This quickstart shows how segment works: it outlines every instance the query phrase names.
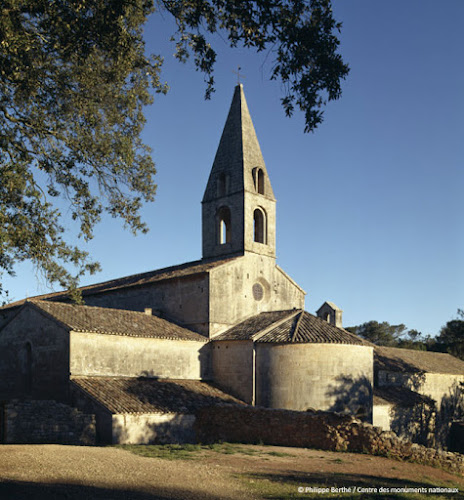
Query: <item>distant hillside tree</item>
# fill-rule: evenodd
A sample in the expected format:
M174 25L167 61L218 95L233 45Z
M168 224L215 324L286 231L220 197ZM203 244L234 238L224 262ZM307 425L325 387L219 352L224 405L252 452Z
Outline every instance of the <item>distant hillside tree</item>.
M427 350L426 344L427 339L423 337L421 333L413 329L408 331L404 324L395 325L391 325L387 322L380 323L376 321L370 321L360 325L346 328L349 331L377 345L381 346L396 347L420 350Z
M448 352L461 359L464 360L464 311L458 308L458 318L447 322L446 325L441 328L440 333L436 340L436 348L441 351Z

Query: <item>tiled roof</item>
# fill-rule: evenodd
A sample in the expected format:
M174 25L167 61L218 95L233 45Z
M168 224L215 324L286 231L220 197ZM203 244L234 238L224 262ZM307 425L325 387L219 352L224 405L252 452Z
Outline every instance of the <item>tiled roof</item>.
M301 310L282 311L262 313L249 319L213 338L213 340L253 340L257 342L286 343L329 343L363 345L371 346L372 344L341 328L336 327L321 319Z
M464 361L461 360L449 354L428 351L424 351L387 347L375 347L375 366L376 370L382 370L408 372L423 372L464 375Z
M243 402L207 383L193 380L154 379L144 378L76 377L71 380L77 386L108 409L112 414L143 413L180 413L189 414L202 407L227 403L244 404Z
M29 303L64 325L72 331L81 332L90 332L137 337L144 337L168 339L198 341L207 342L206 338L201 335L158 317L139 312L105 308L44 301L33 301Z
M408 407L412 407L418 404L424 403L430 405L434 405L434 400L428 396L422 395L408 388L401 386L391 386L387 387L375 387L374 392L373 405L381 405L390 404L394 406Z
M117 290L128 287L141 286L160 281L172 279L209 272L212 269L233 260L232 257L227 259L217 260L205 262L201 260L139 274L132 275L116 279L79 288L83 296ZM51 299L60 300L67 300L67 292L63 291L59 292L51 293L29 298L29 300L47 300ZM1 309L6 309L19 306L26 302L27 298L5 305Z
M265 312L247 319L241 323L214 337L213 340L249 340L257 333L277 322L290 315L294 315L296 311L294 310L285 310L287 311Z

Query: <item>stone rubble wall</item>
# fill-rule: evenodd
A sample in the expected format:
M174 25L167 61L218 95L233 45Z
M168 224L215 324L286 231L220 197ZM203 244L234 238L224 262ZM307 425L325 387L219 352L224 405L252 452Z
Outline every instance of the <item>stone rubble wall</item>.
M464 454L441 451L405 441L392 432L385 431L347 415L317 411L313 412L302 412L254 407L245 407L229 405L222 405L214 407L199 409L196 414L195 428L197 439L200 443L223 442L258 443L263 444L309 448L336 451L361 452L439 467L457 474L464 474Z
M95 421L95 416L83 413L76 409L66 405L49 400L11 400L4 405L3 412L5 434L4 441L9 444L33 444L48 443L78 445L94 445L96 440Z

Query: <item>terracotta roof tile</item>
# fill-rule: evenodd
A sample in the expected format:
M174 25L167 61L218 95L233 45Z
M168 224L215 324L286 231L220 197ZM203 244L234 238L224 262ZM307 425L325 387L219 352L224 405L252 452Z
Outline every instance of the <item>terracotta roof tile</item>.
M284 311L264 312L258 315L251 317L226 331L214 337L213 340L250 340L252 336L275 323L290 315L294 315L296 311L294 310L288 310Z
M72 379L72 383L103 405L113 414L142 413L184 413L189 414L202 407L228 403L244 404L243 402L205 382L194 380L155 379L145 378L77 377Z
M376 347L374 352L376 369L381 370L409 372L423 372L464 375L464 361L446 353L442 353L389 347Z
M213 340L253 340L257 342L284 343L330 343L372 346L372 344L345 330L334 326L325 321L302 310L286 310L288 311L266 312L250 318L212 339Z
M81 332L92 332L104 334L170 339L207 342L206 338L201 335L158 317L139 312L106 308L77 305L56 302L40 301L33 301L29 303L74 331Z

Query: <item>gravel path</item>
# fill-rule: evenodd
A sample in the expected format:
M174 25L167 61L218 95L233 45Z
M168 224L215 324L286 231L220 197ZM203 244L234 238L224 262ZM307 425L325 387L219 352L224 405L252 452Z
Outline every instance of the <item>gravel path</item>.
M347 484L371 485L378 484L403 486L408 485L434 484L443 485L450 481L460 486L460 492L452 498L464 498L464 479L437 469L360 454L338 453L292 448L249 446L255 455L236 453L228 455L209 451L196 455L194 460L166 460L140 457L123 450L109 447L78 447L55 445L0 445L0 500L68 500L95 499L100 500L207 499L247 499L260 498L252 495L245 481L238 477L245 474L272 481L291 482L302 485L313 484L329 484L336 478Z
M240 484L221 477L221 470L213 465L204 465L196 461L172 461L140 457L120 449L92 447L76 447L56 445L1 445L0 450L0 498L16 500L95 499L121 500L176 499L212 499L221 498L228 499L247 498L247 493Z

